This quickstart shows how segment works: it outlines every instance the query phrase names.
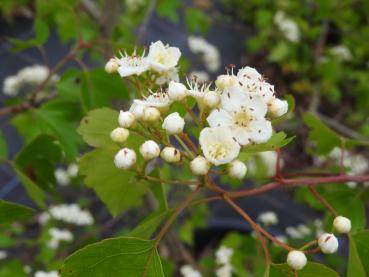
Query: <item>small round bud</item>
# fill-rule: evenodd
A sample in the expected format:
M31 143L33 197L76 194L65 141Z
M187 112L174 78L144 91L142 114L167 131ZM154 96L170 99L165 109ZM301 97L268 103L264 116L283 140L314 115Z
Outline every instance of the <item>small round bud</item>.
M321 235L318 240L318 244L322 252L326 254L331 254L337 251L338 247L338 241L336 237L332 234L328 233L325 233Z
M212 108L216 107L219 103L220 101L220 97L218 92L216 91L206 91L204 95L203 100L206 106Z
M136 162L136 153L132 150L128 148L123 148L115 155L114 162L116 167L122 169L128 169L133 166Z
M247 168L245 164L242 162L238 160L233 160L228 166L228 172L231 177L235 178L240 179L244 178L247 172Z
M160 148L158 144L154 141L153 140L150 140L146 141L141 145L139 150L141 154L145 160L150 160L155 158L159 156L160 152Z
M120 111L119 117L118 118L118 122L120 126L126 128L130 128L134 122L135 120L135 115L134 117L133 113L126 111Z
M180 151L176 149L173 147L166 147L161 151L160 156L164 161L171 163L179 162L181 158L181 156Z
M129 111L134 115L135 119L139 120L143 119L144 115L144 112L146 108L145 106L141 104L133 103Z
M115 59L111 59L106 63L105 67L105 71L110 74L113 73L117 72L117 70L119 66L116 60Z
M232 75L219 75L216 81L215 82L216 86L221 90L225 90L233 87L237 85L238 82L236 77Z
M175 81L171 81L169 84L168 89L168 94L169 98L175 101L180 101L184 99L187 95L187 88L181 83Z
M148 107L144 109L143 120L151 122L159 120L160 116L160 111L156 108L152 107Z
M123 143L127 140L129 136L129 132L128 130L124 128L119 127L115 129L110 133L111 140L112 139L114 142L119 143Z
M334 219L333 224L334 228L337 232L342 233L346 233L350 232L351 228L351 223L350 219L347 218L342 216L338 216Z
M198 156L190 162L190 168L193 174L196 175L206 175L208 172L210 168L210 163L202 156Z
M288 109L288 102L285 100L281 100L277 98L275 98L271 100L268 105L268 109L271 116L275 117L279 117L287 113Z
M300 270L306 265L307 261L307 259L305 255L302 251L294 250L293 250L289 252L287 258L287 263L292 269L296 270Z
M178 134L182 132L184 127L185 123L184 119L177 113L179 112L175 112L168 115L164 120L163 125L162 123L162 128L168 132L170 134Z

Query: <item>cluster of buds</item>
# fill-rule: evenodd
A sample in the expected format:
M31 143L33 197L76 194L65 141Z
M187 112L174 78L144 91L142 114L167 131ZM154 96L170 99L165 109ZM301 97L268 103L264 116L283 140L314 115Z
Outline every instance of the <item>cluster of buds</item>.
M322 253L326 254L330 254L335 253L338 249L339 244L337 237L332 233L323 233L318 239L317 243ZM299 270L303 268L307 263L307 259L303 251L293 250L288 253L287 260L288 265L295 270ZM347 218L342 216L338 216L334 218L333 225L334 229L337 233L344 234L350 232L351 228L351 221Z
M207 175L212 167L225 166L224 170L232 177L238 179L244 178L247 172L247 167L238 157L241 152L251 144L258 144L267 142L273 134L271 119L282 116L289 110L287 101L278 99L275 95L274 88L258 71L250 67L244 67L234 74L232 69L227 74L218 76L214 85L210 83L199 83L196 78L187 79L185 83L180 83L178 78L168 79L168 84L158 86L156 82L152 82L152 74L163 73L175 69L181 52L178 48L165 45L160 40L151 45L147 56L137 56L134 52L132 56L124 55L120 58L111 59L106 66L106 70L110 73L117 72L123 77L128 77L132 75L141 75L146 81L139 81L142 83L138 88L142 97L134 100L128 111L120 111L118 121L119 127L111 132L111 140L123 146L129 137L130 131L135 131L141 127L152 130L161 134L160 138L151 134L149 139L139 147L139 152L145 160L151 160L159 157L167 163L177 163L185 159L192 173L197 176ZM131 169L135 164L137 159L135 150L124 147L115 155L115 164L119 169ZM190 139L189 135L185 133L186 120L190 115L199 128L198 145ZM171 105L176 102L184 106L188 113L187 117L174 110ZM199 111L198 115L189 107L187 98L192 98L196 101ZM172 137L179 141L181 147L174 146L171 142Z

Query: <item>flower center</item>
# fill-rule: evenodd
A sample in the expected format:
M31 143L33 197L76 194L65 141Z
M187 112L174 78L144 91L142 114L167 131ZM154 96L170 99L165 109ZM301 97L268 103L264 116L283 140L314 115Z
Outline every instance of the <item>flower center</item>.
M209 154L215 158L216 159L221 159L226 157L227 153L228 152L226 147L222 143L216 142L218 143L213 143L210 145L209 146Z
M241 111L234 113L233 119L236 126L241 127L247 127L251 120L252 120L252 116L246 111Z

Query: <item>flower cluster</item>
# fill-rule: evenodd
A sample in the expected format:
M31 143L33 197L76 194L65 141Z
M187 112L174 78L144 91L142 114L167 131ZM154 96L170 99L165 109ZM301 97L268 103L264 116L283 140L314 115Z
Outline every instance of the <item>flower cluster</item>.
M55 178L58 184L62 186L65 186L69 184L72 178L75 178L78 174L78 165L73 163L74 164L70 164L66 169L62 168L57 168L54 173Z
M70 231L66 229L50 228L48 231L49 234L51 238L49 242L48 241L48 246L53 249L54 249L58 248L61 241L70 241L73 239L73 235Z
M184 265L180 268L180 272L183 277L202 277L202 275L199 271L195 269L190 265Z
M5 78L3 85L3 94L10 96L14 96L18 95L23 88L31 86L36 86L40 84L45 81L48 77L50 73L49 69L47 67L40 65L32 65L19 70L17 74ZM58 79L58 75L53 75L51 78L51 83L55 83Z
M62 205L52 206L47 213L45 212L40 215L39 220L40 224L46 224L49 219L54 219L66 222L72 224L80 226L86 225L90 225L95 221L89 211L83 210L76 204L60 204Z
M193 53L201 55L204 65L209 72L214 72L220 69L221 63L220 55L218 49L203 38L194 36L189 36L188 39L188 44L190 49Z
M162 85L171 81L172 80L179 80L177 69L176 67L182 52L176 47L170 47L169 45L165 45L160 41L151 44L147 57L145 53L138 55L135 50L132 55L128 55L126 52L118 57L113 58L106 64L105 69L108 73L113 73L118 72L122 78L134 75L138 76L146 72L151 72L156 84Z
M231 277L233 268L231 264L231 258L233 254L233 249L225 246L221 246L216 252L215 254L216 258L216 265L217 263L216 276L219 277Z
M337 237L332 233L324 233L319 236L317 243L322 253L326 254L330 254L335 253L338 249L339 243ZM307 259L305 255L302 251L297 250L293 250L288 253L287 260L288 265L295 270L299 270L303 268L307 263ZM348 218L341 216L337 216L333 222L333 227L336 232L340 234L345 234L350 232L351 228L351 222Z
M43 272L45 271L37 271L34 276L37 277L58 277L59 275L57 271Z
M274 22L280 31L282 32L286 39L294 43L295 43L299 42L300 38L300 32L298 27L296 23L292 20L288 18L286 18L285 13L282 11L278 11L274 16Z
M270 119L281 116L289 110L287 101L278 99L275 95L274 88L256 69L249 67L244 67L235 75L232 70L227 74L218 76L214 87L211 83L201 84L195 79L187 79L187 83L181 83L177 81L170 81L167 87L156 88L155 93L151 91L152 87L144 88L140 93L144 98L134 100L128 111L120 111L118 121L119 127L111 131L111 139L123 147L131 132L137 132L143 128L157 129L156 134L161 134L164 130L166 137L154 136L151 132L149 139L139 147L139 152L145 160L151 160L160 156L165 161L171 163L181 162L183 157L189 160L190 169L194 175L206 175L213 166L227 165L228 174L232 177L241 179L246 175L247 169L246 165L237 158L244 147L253 144L267 143L273 133L272 125ZM134 74L140 74L146 70L160 71L173 69L178 60L179 51L159 41L151 44L148 57L124 56L123 60L136 60L133 67L131 62L121 62L116 59L108 61L107 68L113 61L117 66L117 71L124 77ZM178 102L182 105L187 105L187 98L193 98L198 105L199 116L193 111L187 112L198 125L200 130L198 138L199 149L189 149L190 145L183 142L181 138L184 133L186 123L185 118L178 112L169 112L173 103ZM114 161L117 168L128 169L133 167L137 161L136 150L124 147L116 155ZM169 136L176 138L183 148L174 147L171 143ZM187 111L192 108L187 107Z

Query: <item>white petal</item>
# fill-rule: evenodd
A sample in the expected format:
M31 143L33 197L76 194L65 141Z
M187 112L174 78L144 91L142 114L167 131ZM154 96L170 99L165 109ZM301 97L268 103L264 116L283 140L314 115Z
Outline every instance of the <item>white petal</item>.
M270 121L263 119L258 119L260 120L255 120L251 122L250 123L249 129L251 130L251 137L252 141L259 144L260 143L264 143L268 141L272 135L272 126Z
M216 109L211 112L211 114L207 117L207 121L210 127L228 127L233 125L233 121L232 118L228 112L222 109Z
M237 141L240 145L244 146L250 143L251 141L251 137L252 135L248 129L249 128L239 127L233 127L232 129L231 127L232 133L232 134Z

